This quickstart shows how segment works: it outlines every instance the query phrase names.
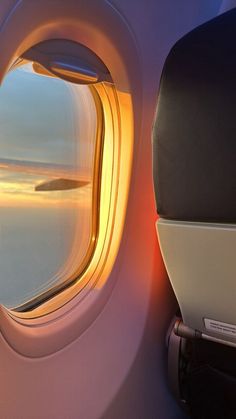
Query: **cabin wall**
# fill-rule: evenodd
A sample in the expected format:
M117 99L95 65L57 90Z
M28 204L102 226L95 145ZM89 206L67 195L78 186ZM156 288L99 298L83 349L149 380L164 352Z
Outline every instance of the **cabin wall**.
M123 237L116 263L108 280L115 278L115 284L111 296L93 323L74 341L55 353L41 358L30 358L17 353L1 335L0 342L0 351L1 397L0 416L9 419L25 418L76 419L150 419L155 418L166 419L183 417L183 413L178 409L168 389L166 378L166 360L165 337L167 327L176 305L161 258L155 231L156 214L152 181L151 132L157 97L158 85L164 60L174 42L192 28L218 14L222 2L215 0L183 0L176 2L172 0L159 1L155 0L122 0L100 1L113 9L126 20L134 36L139 54L142 77L142 99L136 105L142 120L136 121L139 145L134 160L127 214Z

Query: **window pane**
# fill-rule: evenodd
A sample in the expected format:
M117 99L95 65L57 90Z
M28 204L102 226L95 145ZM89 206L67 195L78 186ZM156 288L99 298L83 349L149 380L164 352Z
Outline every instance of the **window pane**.
M91 244L92 228L92 217L93 171L97 130L97 114L93 96L88 86L80 86L55 78L34 73L31 65L27 64L9 73L0 89L0 303L10 307L17 306L60 283L72 278L81 265Z

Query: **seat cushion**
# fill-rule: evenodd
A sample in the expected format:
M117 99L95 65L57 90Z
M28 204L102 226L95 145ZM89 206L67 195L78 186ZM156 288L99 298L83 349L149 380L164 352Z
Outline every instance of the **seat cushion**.
M156 117L153 132L153 165L157 210L160 216L164 218L189 221L236 222L236 9L234 9L197 28L179 40L169 53L163 70L159 94Z

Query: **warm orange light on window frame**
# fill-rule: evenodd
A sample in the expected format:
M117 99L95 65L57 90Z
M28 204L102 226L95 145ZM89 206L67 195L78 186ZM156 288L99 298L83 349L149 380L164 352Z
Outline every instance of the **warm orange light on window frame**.
M99 181L95 182L93 198L93 227L90 248L82 265L75 274L74 279L68 278L61 289L56 290L55 295L39 295L34 302L30 301L17 309L8 310L11 316L24 319L30 319L44 316L58 309L77 296L81 300L93 288L101 289L107 280L115 260L118 251L123 229L127 204L133 153L133 116L131 94L118 91L111 83L98 83L92 88L98 114L98 119L101 123L98 129L98 134L101 142L99 146L100 151L95 158L95 168Z

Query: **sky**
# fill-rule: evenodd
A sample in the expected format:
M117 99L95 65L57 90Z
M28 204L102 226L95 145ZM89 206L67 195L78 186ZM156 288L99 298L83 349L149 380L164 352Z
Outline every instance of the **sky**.
M76 205L87 206L91 205L91 184L81 188L69 191L39 192L34 191L36 185L54 178L66 177L59 169L60 165L66 165L76 171L78 177L82 176L92 180L93 161L96 132L96 112L91 93L87 86L77 86L59 79L40 75L33 73L30 66L26 65L9 73L5 79L0 89L0 160L15 160L26 162L25 167L16 170L9 164L7 170L0 167L0 206L27 206ZM51 173L47 175L40 168L43 164L50 165ZM31 172L34 161L36 167L35 174Z
M0 268L0 302L9 307L15 306L42 291L51 287L53 283L65 280L80 264L86 253L91 235L93 163L97 125L95 105L89 88L85 86L76 86L58 79L35 74L29 71L29 65L15 70L8 74L0 88ZM55 179L74 176L78 179L85 178L90 181L87 185L76 189L61 191L35 191L36 185Z

